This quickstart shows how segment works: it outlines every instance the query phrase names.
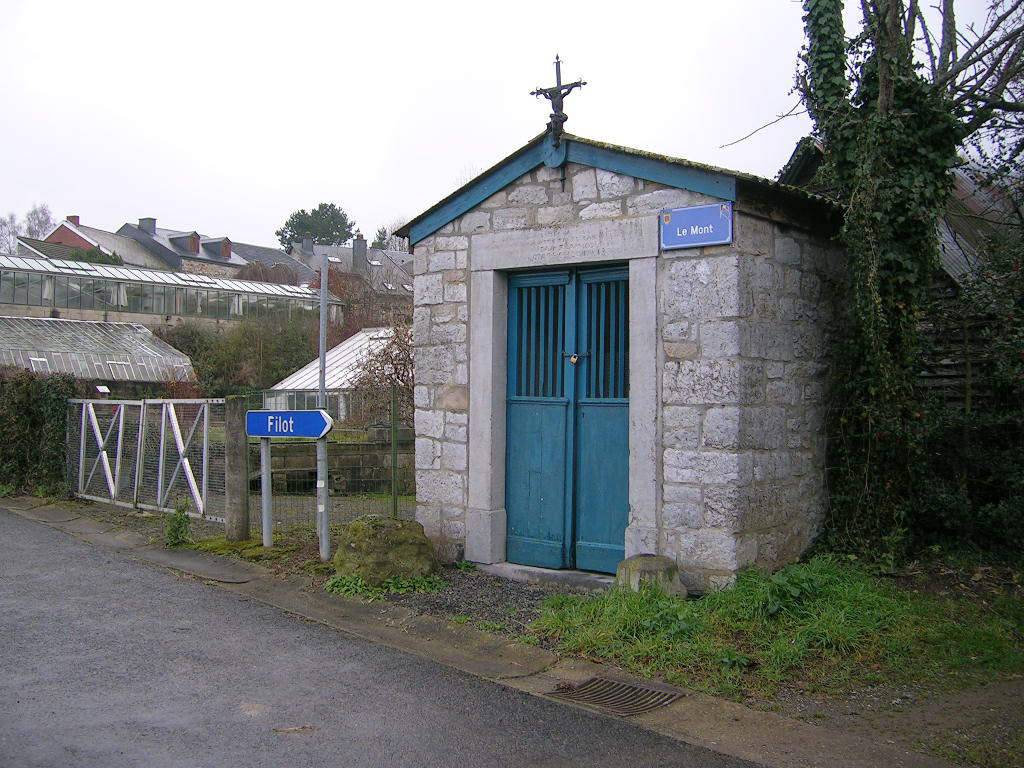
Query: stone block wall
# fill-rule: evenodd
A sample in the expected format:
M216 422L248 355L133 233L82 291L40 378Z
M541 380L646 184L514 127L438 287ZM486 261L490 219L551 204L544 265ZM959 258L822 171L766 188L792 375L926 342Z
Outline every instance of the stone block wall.
M220 264L184 257L181 260L180 270L184 272L202 275L209 277L222 278L234 278L240 269L239 266L227 264Z
M415 398L417 518L436 547L441 561L456 561L463 557L468 486L468 282L467 259L469 240L456 221L415 247L415 262L413 326L416 349L415 362Z
M730 245L665 252L656 258L657 319L649 334L650 353L657 360L659 404L650 419L658 424L657 478L660 491L652 509L632 510L625 553L652 552L675 557L690 589L705 590L731 582L736 569L755 563L773 566L798 556L816 530L823 503L822 395L830 299L825 275L836 254L833 248L805 233L744 212L742 198L736 205L734 242ZM468 507L469 329L469 275L474 266L474 247L509 231L583 228L656 218L662 209L720 202L705 195L571 163L562 170L540 166L415 246L415 290L417 515L444 560L458 559L464 552ZM566 253L564 263L586 263L586 254ZM475 269L484 268L482 251ZM621 253L624 262L636 254Z
M662 324L663 479L659 551L675 557L689 589L702 591L731 583L738 568L756 564L771 568L798 558L813 538L824 509L823 399L832 298L828 277L837 266L838 252L830 245L801 232L737 211L734 242L728 246L668 252L661 257L659 298Z

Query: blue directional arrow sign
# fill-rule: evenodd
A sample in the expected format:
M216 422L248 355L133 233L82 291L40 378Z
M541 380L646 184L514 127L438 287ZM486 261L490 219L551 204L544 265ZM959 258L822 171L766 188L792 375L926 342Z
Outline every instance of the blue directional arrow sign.
M333 418L325 410L285 410L281 411L263 410L253 410L246 413L246 432L249 437L273 437L320 438L327 434L333 426Z

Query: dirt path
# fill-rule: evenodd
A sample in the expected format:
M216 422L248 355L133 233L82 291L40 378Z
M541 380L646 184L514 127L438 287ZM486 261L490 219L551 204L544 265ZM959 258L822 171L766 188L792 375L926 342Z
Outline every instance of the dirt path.
M840 731L848 731L881 743L887 743L937 755L955 764L1001 768L1024 768L1024 678L1018 677L973 689L942 693L930 693L907 687L882 687L859 692L840 698L783 691L771 699L748 700L748 705Z

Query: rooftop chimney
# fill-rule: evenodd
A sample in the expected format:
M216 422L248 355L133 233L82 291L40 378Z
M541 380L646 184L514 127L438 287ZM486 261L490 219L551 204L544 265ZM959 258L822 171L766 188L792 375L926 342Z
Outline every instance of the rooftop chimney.
M303 254L304 253L313 254L313 240L309 237L304 237L301 244Z
M138 221L138 227L144 231L151 235L155 235L156 227L156 218L140 218Z
M66 217L66 221L75 226L79 226L80 222L80 218L79 215L69 215Z
M365 277L368 273L367 254L367 242L361 233L358 230L353 240L352 253L352 271Z

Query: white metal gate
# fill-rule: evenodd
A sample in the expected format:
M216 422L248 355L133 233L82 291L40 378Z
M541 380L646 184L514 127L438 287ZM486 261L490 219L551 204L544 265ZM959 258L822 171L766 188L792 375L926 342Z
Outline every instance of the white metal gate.
M69 400L69 478L78 497L128 507L171 512L184 499L189 502L191 514L222 522L224 486L224 399L176 399L172 400ZM72 435L77 426L77 441Z

